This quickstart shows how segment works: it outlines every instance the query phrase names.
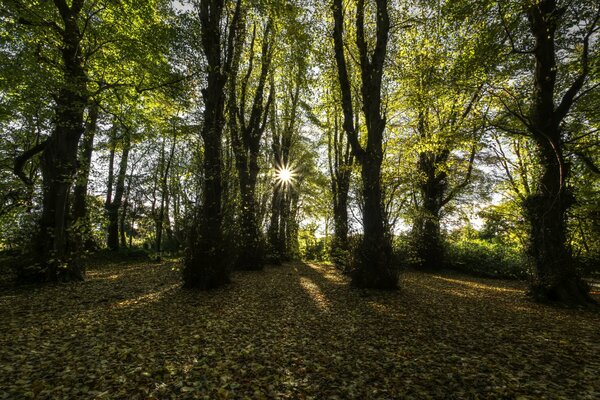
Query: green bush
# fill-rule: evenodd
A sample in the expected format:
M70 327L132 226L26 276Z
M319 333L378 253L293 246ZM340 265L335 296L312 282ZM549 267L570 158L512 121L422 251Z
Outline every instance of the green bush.
M530 276L530 272L527 263L526 257L517 249L498 242L479 239L464 239L456 242L450 242L447 247L448 267L466 273L489 277L512 278L524 279Z

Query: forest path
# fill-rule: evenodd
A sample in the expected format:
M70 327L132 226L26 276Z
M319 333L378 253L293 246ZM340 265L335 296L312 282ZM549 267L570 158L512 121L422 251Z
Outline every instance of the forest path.
M347 279L330 266L300 263L267 268L262 272L234 272L232 285L208 293L182 290L176 262L112 264L90 268L87 282L30 289L15 289L0 291L0 399L178 399L277 398L352 399L433 398L548 398L591 399L600 397L600 314L591 312L554 309L530 303L524 297L524 286L517 282L408 272L403 275L399 292L364 291L349 287Z

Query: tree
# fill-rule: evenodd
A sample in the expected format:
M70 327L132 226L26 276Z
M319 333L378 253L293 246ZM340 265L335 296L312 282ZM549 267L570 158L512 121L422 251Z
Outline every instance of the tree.
M361 146L358 132L355 127L351 88L346 63L344 48L344 20L342 0L334 0L333 4L335 57L336 58L344 119L343 126L352 148L353 153L361 168L363 207L363 236L351 280L355 286L387 289L396 288L398 277L394 263L390 238L385 229L381 183L381 166L383 158L383 135L386 123L382 111L381 95L382 91L382 80L390 27L387 0L376 0L376 28L374 49L370 53L365 34L365 0L358 0L356 7L356 44L359 56L361 79L362 110L364 115L367 134L366 147Z
M267 126L268 113L273 96L273 90L270 90L265 102L265 88L270 70L273 49L272 26L273 22L270 18L265 24L263 33L258 76L254 85L254 94L251 98L249 108L245 101L250 94L255 58L256 22L253 23L252 35L248 49L248 65L239 88L237 86L237 69L243 46L239 46L234 63L234 69L230 83L229 106L229 125L236 167L238 174L241 203L240 227L241 231L239 250L236 263L237 269L256 270L262 269L264 261L264 253L262 233L258 224L256 204L256 187L258 175L260 171L259 160L259 155L263 134Z
M592 52L590 47L598 30L600 15L600 9L590 4L564 4L554 0L539 0L526 5L525 12L528 22L526 29L510 26L502 9L501 15L513 54L533 56L533 86L528 110L507 105L508 112L521 123L525 133L535 144L540 171L539 177L531 194L524 200L524 210L530 225L530 242L529 251L535 267L535 277L532 287L532 293L537 299L572 304L588 304L592 301L589 296L587 286L578 275L573 262L572 255L567 245L567 214L574 202L574 196L568 186L570 170L568 161L565 156L565 148L571 134L563 128L573 106L594 87L586 86L590 72ZM574 49L578 54L571 53L571 58L564 56L573 48L564 44L563 39L569 37L571 43L578 41L580 45ZM528 43L526 34L532 39L531 48L520 48Z
M404 51L401 58L407 59L403 65L405 84L400 88L413 110L406 110L414 121L416 164L416 207L412 233L414 245L421 268L429 270L439 269L445 264L444 249L441 228L441 221L443 209L460 194L470 182L476 153L477 143L483 127L483 119L478 108L486 81L486 65L493 57L485 51L485 21L466 21L452 14L452 10L439 4L431 5L425 0L415 14L415 26L406 30L408 39L404 45L415 50L408 53ZM474 23L480 28L474 33L468 34ZM427 30L421 24L427 24Z
M65 0L55 0L53 6L59 17L58 21L31 21L27 19L29 15L19 13L23 23L37 25L49 22L60 43L60 53L62 81L55 99L55 125L43 148L41 160L41 169L43 180L42 213L39 224L39 233L36 242L35 259L40 266L22 271L21 279L36 281L71 280L83 280L84 270L71 256L72 245L68 236L68 202L69 192L77 166L77 151L79 140L83 133L84 112L88 103L89 93L87 86L88 78L83 59L81 22L84 17L82 10L85 0L74 0L70 6Z
M85 125L85 131L79 147L78 169L73 194L72 218L73 222L72 226L73 234L79 236L74 242L82 249L89 249L94 247L91 237L91 229L87 202L89 177L91 166L95 135L98 128L99 106L96 101L91 101L88 110L87 119Z
M51 2L23 2L10 0L2 10L2 14L9 26L19 26L10 32L15 34L9 38L24 52L7 52L13 59L26 62L22 67L36 72L30 76L20 76L21 81L29 84L31 80L45 76L44 94L52 99L51 106L54 112L52 128L44 141L17 157L18 165L41 151L40 167L42 178L42 210L38 225L38 233L33 241L32 260L27 267L21 270L21 280L27 281L82 280L85 272L79 261L81 246L78 242L83 237L78 233L81 211L82 186L78 189L75 221L71 212L71 191L78 169L78 154L79 142L85 131L85 113L103 92L119 87L128 86L139 92L152 89L146 86L147 72L169 71L167 63L153 52L146 50L166 40L164 26L157 10L158 1L152 1L138 7L127 5L106 4L85 0L55 0ZM128 67L118 71L114 67L115 58ZM126 17L130 24L126 30L120 21ZM79 174L83 184L85 174ZM20 168L14 168L18 176ZM33 53L35 60L29 58Z
M350 248L348 234L349 230L348 221L348 197L350 185L350 181L354 159L350 148L350 144L348 140L344 140L344 134L339 123L340 117L338 108L334 106L333 115L333 126L332 131L328 135L328 160L329 172L331 179L331 187L333 198L333 211L334 235L331 252L335 262L344 269L347 269L348 255Z
M206 87L201 91L204 103L203 124L200 133L204 143L202 207L198 211L190 239L183 271L184 286L189 288L208 289L220 286L229 281L229 274L225 259L226 248L224 247L222 225L222 180L221 173L223 128L225 124L224 113L226 96L225 89L231 70L236 40L239 40L239 28L241 17L241 0L237 0L233 14L227 25L226 43L223 50L223 22L226 18L224 0L206 0L198 4L198 11L200 22L202 49L207 62Z

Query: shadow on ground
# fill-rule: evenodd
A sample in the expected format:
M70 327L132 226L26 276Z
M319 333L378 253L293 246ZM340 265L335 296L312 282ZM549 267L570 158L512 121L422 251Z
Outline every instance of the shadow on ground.
M600 315L588 312L553 309L527 302L522 285L516 282L408 272L401 279L401 290L392 293L351 289L346 278L331 267L297 262L278 267L267 267L264 272L235 272L231 285L209 293L181 290L178 263L170 262L158 264L107 265L90 269L87 282L0 292L0 399L50 398L73 399L265 398L364 399L415 398L596 398L600 395Z

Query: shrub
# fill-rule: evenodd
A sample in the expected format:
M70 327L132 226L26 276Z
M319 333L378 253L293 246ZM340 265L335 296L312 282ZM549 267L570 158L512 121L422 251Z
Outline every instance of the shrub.
M479 239L467 239L448 243L448 267L466 273L489 277L510 278L515 278L524 279L530 276L530 272L525 255L517 249L498 242Z

